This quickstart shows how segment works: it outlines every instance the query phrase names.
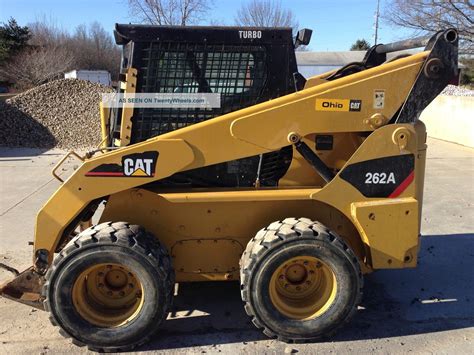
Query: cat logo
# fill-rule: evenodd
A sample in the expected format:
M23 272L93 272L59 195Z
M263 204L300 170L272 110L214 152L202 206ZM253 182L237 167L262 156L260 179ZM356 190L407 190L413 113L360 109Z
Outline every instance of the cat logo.
M149 151L145 152L127 155L122 157L122 164L103 164L98 166L87 173L86 176L101 177L153 177L155 174L156 163L158 158L159 153L156 151Z
M126 158L123 162L123 170L125 176L149 176L147 177L153 176L152 165L154 159L138 159Z

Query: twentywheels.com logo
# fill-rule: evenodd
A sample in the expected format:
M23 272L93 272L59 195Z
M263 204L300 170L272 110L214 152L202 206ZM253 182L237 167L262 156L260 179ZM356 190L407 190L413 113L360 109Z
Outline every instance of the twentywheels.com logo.
M221 104L220 95L219 93L135 93L131 94L119 93L102 93L102 101L103 107L110 108L132 107L137 108L220 108Z

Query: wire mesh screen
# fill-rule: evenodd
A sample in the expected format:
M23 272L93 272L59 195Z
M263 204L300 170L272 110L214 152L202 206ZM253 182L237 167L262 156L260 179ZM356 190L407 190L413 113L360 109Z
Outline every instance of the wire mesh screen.
M138 68L139 72L137 87L137 92L150 93L219 93L221 97L221 108L136 108L132 120L132 143L140 142L151 137L165 133L258 103L263 101L262 94L267 79L266 56L265 46L214 45L164 42L153 42L141 49L141 53L137 53L141 60L141 64Z

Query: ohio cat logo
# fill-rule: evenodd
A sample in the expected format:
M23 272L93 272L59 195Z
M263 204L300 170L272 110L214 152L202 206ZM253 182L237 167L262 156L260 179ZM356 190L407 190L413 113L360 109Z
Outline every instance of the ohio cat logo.
M147 152L132 154L123 156L121 165L117 164L102 164L85 174L85 176L102 177L153 177L155 174L156 163L159 155L158 151L147 151Z
M356 112L360 112L362 105L362 100L356 99L316 99L315 107L316 111L326 111L345 112L349 111Z

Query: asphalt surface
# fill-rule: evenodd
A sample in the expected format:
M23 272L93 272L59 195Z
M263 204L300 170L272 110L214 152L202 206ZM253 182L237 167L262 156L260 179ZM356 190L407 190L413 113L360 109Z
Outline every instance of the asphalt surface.
M363 303L352 321L333 338L310 344L286 344L265 338L248 320L243 310L237 283L204 283L179 285L174 308L162 330L152 342L141 348L136 352L177 353L310 353L327 354L332 353L465 354L474 353L474 149L429 138L421 244L419 266L415 269L379 271L366 277ZM35 215L40 207L55 190L58 184L48 172L64 152L55 150L43 151L36 149L0 149L0 261L21 269L31 265L31 248L27 244L33 237ZM50 325L47 314L0 297L0 353L78 353L88 351L71 344L58 333L58 329ZM11 276L0 270L0 283Z

